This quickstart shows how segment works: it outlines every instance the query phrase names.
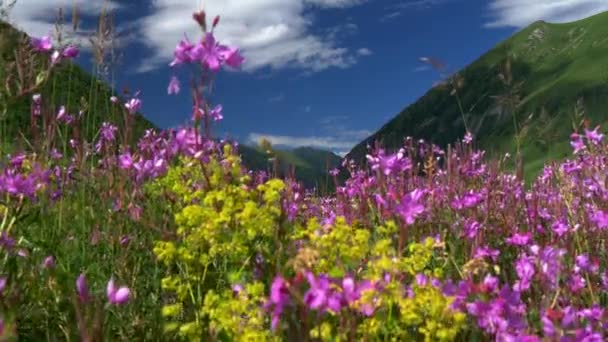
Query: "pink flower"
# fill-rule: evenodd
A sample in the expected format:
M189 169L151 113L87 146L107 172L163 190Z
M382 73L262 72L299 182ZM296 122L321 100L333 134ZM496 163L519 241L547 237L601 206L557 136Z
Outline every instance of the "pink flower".
M463 142L466 144L470 144L473 140L473 135L469 132L467 131L466 135L464 137Z
M173 76L170 81L167 91L169 95L174 94L178 94L180 91L180 85L179 81L177 77Z
M585 134L586 138L594 144L597 145L601 142L604 136L604 135L598 132L599 128L599 126L598 126L593 130L591 130L585 129Z
M142 103L140 99L136 98L132 98L125 104L125 108L127 109L130 114L135 114L141 107Z
M133 165L133 161L130 152L126 152L120 155L119 155L118 159L119 163L119 167L122 169L130 169Z
M222 47L220 54L225 63L226 64L231 67L236 68L240 67L243 63L245 59L242 55L240 55L239 51L237 48L231 47Z
M195 46L186 38L179 42L174 51L174 60L170 64L170 66L174 66L179 64L188 63L192 61L192 57L191 53Z
M114 282L113 278L111 278L107 285L107 294L108 300L111 304L120 305L126 303L129 299L130 291L128 287L124 287L116 288Z
M218 105L210 111L209 115L213 121L219 121L223 119L222 111L223 109L222 105Z
M194 54L195 58L200 59L201 62L205 67L214 72L219 70L221 65L222 55L222 50L219 45L216 41L212 33L207 33L204 38L201 44L197 45L194 49Z
M43 266L46 268L54 268L56 265L55 260L53 256L48 256L44 259Z
M6 287L7 281L7 277L1 277L0 280L0 296L3 293Z
M79 55L79 51L78 48L72 45L68 45L63 51L62 56L68 58L75 58Z
M86 278L84 274L85 273L81 273L77 279L76 282L76 289L80 299L82 302L86 302L88 299L88 290L86 282Z
M416 218L424 212L424 206L419 202L423 194L422 190L416 189L404 197L401 202L398 209L400 214L403 218L406 224L410 225L414 223Z
M571 136L571 141L570 143L574 150L574 154L578 154L578 153L583 150L587 148L586 147L581 136L580 135L576 133L572 133Z
M32 38L32 45L34 50L38 52L47 52L51 50L52 49L52 45L51 38L48 36L44 36L40 38Z

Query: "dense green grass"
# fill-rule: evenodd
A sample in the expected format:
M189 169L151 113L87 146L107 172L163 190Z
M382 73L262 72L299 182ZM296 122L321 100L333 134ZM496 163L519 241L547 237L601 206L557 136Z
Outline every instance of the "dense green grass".
M527 179L537 173L545 161L563 158L570 150L568 139L574 125L580 124L579 118L574 115L577 102L581 98L581 107L593 125L606 123L607 118L604 112L608 105L608 41L605 28L608 24L608 13L602 13L577 22L562 24L554 24L538 21L504 41L459 72L464 81L456 96L450 94L453 88L449 86L433 88L417 101L406 108L377 132L355 147L347 156L359 160L363 160L367 144L379 140L389 147L394 148L401 145L404 137L409 136L426 139L444 146L464 136L465 128L457 100L459 97L469 127L477 137L477 142L491 154L510 152L514 154L516 150L514 121L511 114L514 113L521 138L521 147ZM507 59L511 60L512 85L521 82L520 100L516 102L515 111L501 109L494 97L507 93L509 89L499 78L499 74L504 72Z

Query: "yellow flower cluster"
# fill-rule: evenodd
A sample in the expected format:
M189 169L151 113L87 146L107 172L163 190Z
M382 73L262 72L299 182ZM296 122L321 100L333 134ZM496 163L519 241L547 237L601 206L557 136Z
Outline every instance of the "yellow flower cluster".
M163 309L163 314L171 322L166 325L166 331L177 333L180 337L195 340L209 336L225 335L237 340L265 336L269 333L264 321L260 303L266 290L261 283L246 283L252 280L252 262L256 254L268 257L273 254L272 245L279 226L281 212L280 193L284 187L283 181L274 179L255 187L249 187L250 180L248 176L241 173L239 158L230 154L229 146L223 158L215 156L203 165L193 160L184 159L149 189L153 192L169 194L180 199L174 204L177 239L173 241L157 241L154 250L157 259L166 266L167 274L162 280L162 289L171 295L171 301ZM245 291L234 298L230 285L235 282L245 283Z

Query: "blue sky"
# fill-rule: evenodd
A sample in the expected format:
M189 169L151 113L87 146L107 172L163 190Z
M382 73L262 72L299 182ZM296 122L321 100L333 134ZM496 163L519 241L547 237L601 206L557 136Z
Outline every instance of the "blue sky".
M193 11L204 7L210 16L221 15L221 22L215 33L222 43L240 46L247 61L241 71L221 72L218 76L213 102L224 106L224 120L215 130L219 136L235 138L244 143L253 142L264 136L276 145L283 147L313 146L343 153L377 129L426 92L440 76L419 61L420 56L442 59L451 70L458 70L519 29L536 20L559 22L576 20L608 9L608 1L586 0L257 0L132 0L125 1L49 0L18 0L10 15L10 21L32 35L39 36L48 33L52 26L54 9L58 7L69 9L76 2L84 18L82 31L77 37L87 50L86 37L92 33L94 16L105 6L112 8L116 16L117 28L121 31L120 48L124 58L117 70L116 87L142 90L143 115L162 128L176 126L186 122L190 118L191 103L186 90L176 97L167 95L166 86L173 72L168 66L176 44L185 32L192 38L197 37L197 26L190 18ZM78 62L88 68L90 55L84 52Z

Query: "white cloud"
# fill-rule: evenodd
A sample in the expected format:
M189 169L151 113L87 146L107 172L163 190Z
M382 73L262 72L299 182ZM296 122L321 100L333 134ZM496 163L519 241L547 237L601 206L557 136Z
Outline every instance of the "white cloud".
M485 25L488 27L515 27L520 28L528 25L535 21L540 20L557 23L575 21L608 10L608 1L600 0L536 0L532 1L528 0L492 0L488 7L490 16L494 18Z
M352 148L357 142L338 139L334 137L328 137L310 136L304 137L277 135L272 135L257 133L251 133L248 138L249 142L253 144L258 143L263 137L276 146L283 147L283 146L291 148L304 147L310 147L333 150L343 150Z
M339 8L349 7L361 4L367 1L368 0L307 0L307 2L313 4L328 8L331 7L341 7Z
M267 66L273 69L288 68L298 68L314 72L334 67L346 68L356 63L356 54L348 49L339 45L337 40L327 36L331 33L323 35L311 33L314 24L309 9L313 6L325 8L334 7L339 8L357 5L363 1L356 0L221 0L213 1L209 0L204 2L204 8L209 18L221 15L220 23L215 32L217 37L222 43L240 47L246 59L243 69L250 72ZM192 40L200 38L200 31L191 18L193 12L199 10L199 1L185 0L155 0L152 4L152 14L139 20L137 24L140 28L141 41L153 50L153 57L143 61L139 71L143 72L166 66L171 61L174 48L185 32Z
M366 48L361 48L357 50L357 54L361 55L362 56L368 56L373 54L373 53L370 49Z
M8 21L14 26L32 36L40 36L53 34L59 8L63 8L64 18L71 20L72 9L77 6L79 15L84 16L95 16L101 13L104 8L108 10L115 10L121 7L119 4L113 1L71 0L17 0L8 13ZM88 32L81 30L75 37L81 43L87 40L85 36ZM71 31L69 20L66 24L66 29Z
M248 138L248 142L252 144L257 144L263 137L276 146L281 147L295 148L300 147L312 147L326 150L330 150L339 155L344 155L357 144L362 140L373 133L368 130L361 130L351 129L341 124L349 117L343 115L327 116L317 121L323 134L312 136L291 136L256 133L251 133Z

